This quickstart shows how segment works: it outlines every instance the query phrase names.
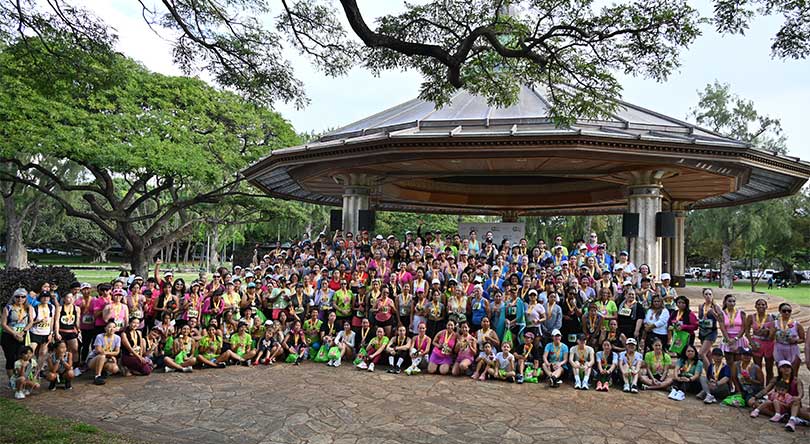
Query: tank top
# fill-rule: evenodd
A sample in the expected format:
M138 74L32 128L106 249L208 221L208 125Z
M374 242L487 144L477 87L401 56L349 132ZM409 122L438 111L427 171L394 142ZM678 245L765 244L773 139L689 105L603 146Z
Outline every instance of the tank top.
M786 325L781 318L774 321L776 329L775 341L780 344L787 345L796 345L797 349L799 344L790 344L788 340L792 337L797 337L798 335L797 327L798 323L793 320L789 320Z
M400 317L406 317L410 315L411 309L411 302L413 299L413 295L409 293L407 301L404 298L404 296L401 292L398 296L399 313Z
M735 336L741 332L743 324L742 315L742 311L735 309L734 318L729 323L729 317L727 312L725 312L724 319L728 336Z
M63 307L63 310L60 317L60 331L73 331L76 327L77 323L76 316L76 309L75 305L70 305L68 311L68 306Z
M773 315L767 314L761 322L757 312L752 315L752 333L765 328L768 328L768 324L770 324L774 321ZM767 336L765 337L754 334L752 335L760 341L764 340L768 340Z
M54 315L54 307L49 304L41 304L34 308L35 315L33 327L31 328L30 332L37 335L46 335L50 334Z
M141 333L137 330L131 330L126 333L127 338L129 342L130 346L135 353L140 354L141 352L140 343L141 345ZM125 355L131 355L124 346L122 350Z
M474 299L471 304L472 310L472 323L475 325L480 325L482 320L486 315L486 305L483 297L478 300Z
M6 307L7 315L7 322L10 327L18 332L22 332L27 325L29 320L28 306L26 305L19 307L9 303Z
M712 332L717 330L717 324L715 316L713 311L707 312L709 313L704 312L704 308L705 304L701 304L698 311L699 325L700 330L707 332Z

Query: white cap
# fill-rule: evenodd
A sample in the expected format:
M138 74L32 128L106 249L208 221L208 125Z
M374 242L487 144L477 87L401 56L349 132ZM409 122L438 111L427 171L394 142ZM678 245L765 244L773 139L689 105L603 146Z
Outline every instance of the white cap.
M626 341L626 345L629 344L637 345L637 343L635 339L633 338L628 338Z
M628 280L625 280L622 285L623 286L631 286L633 285L632 281Z
M27 296L28 294L28 292L23 288L18 288L14 291L13 295L14 297L19 296Z
M537 295L539 293L534 289L530 289L528 293L529 295L533 294Z
M668 273L662 273L660 278L662 281L665 280L671 280L671 275Z
M85 282L84 282L80 284L80 289L88 288L92 288L92 287L89 283Z
M264 324L266 326L272 326L274 324L272 320L266 320Z
M441 283L439 279L434 278L431 283L434 284L439 284Z
M245 278L255 277L254 273L250 272L248 272L245 274Z
M498 265L494 265L491 269L492 271L496 271L496 270L500 271L500 267Z
M379 234L374 238L377 240L382 240L384 239L382 235L380 234Z
M143 277L139 275L137 275L132 279L135 280L143 280ZM88 286L90 285L88 284L87 284Z
M552 332L552 336L561 336L561 333L559 329L554 329Z
M167 271L164 272L164 276L173 276L173 273L172 272L167 270Z

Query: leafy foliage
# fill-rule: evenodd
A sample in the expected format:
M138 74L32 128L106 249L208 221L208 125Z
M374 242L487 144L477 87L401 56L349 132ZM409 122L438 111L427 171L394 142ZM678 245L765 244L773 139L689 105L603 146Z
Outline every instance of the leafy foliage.
M748 30L750 22L757 16L781 15L784 21L780 29L776 34L771 47L773 57L801 59L810 56L810 2L803 0L714 0L714 6L715 12L714 23L719 31L734 34L742 34Z
M84 57L83 65L97 66L96 81L73 82L71 77L53 79L53 73L33 64L35 59L23 55L35 51L41 60L57 66L61 61L38 42L19 42L0 51L0 158L7 168L0 172L0 179L21 183L49 196L61 205L68 215L90 221L121 246L137 263L137 269L160 248L192 233L205 218L201 211L207 205L217 205L230 195L252 196L238 171L274 148L296 144L299 139L288 123L276 113L245 101L235 94L216 90L198 79L165 76L152 73L129 59L116 54L107 65L96 65L92 55L76 51L76 57ZM80 181L74 182L58 175L40 159L67 160L81 169ZM64 193L80 196L81 204ZM46 187L44 183L55 184L55 191Z
M577 117L599 116L611 110L621 89L613 73L620 72L663 80L677 67L680 51L697 39L701 20L696 10L684 0L637 0L604 7L594 0L431 0L417 4L405 3L403 13L381 16L375 24L369 22L355 0L341 0L337 8L329 0L282 0L273 4L264 0L169 0L149 5L140 1L144 20L172 42L174 61L187 74L206 72L220 85L240 92L258 103L269 104L279 100L303 105L307 102L302 85L282 51L288 43L329 76L342 75L355 66L363 66L377 73L386 70L415 69L423 75L421 97L445 104L460 87L484 96L493 104L506 105L516 102L520 84L537 83L551 89L553 115L561 122ZM48 43L52 34L69 31L75 43L94 50L113 47L116 37L103 21L78 7L76 0L51 0L42 4L34 0L20 0L0 7L0 37L8 43L20 37L20 31Z
M39 289L44 282L55 283L58 287L60 293L68 290L71 283L76 280L74 273L68 267L47 267L36 267L24 270L7 268L0 270L0 306L5 306L16 288L22 288L39 291Z
M687 221L688 247L690 252L710 258L719 258L725 286L733 286L730 263L732 255L751 259L762 257L769 242L776 242L781 249L792 250L793 245L781 243L786 239L775 234L789 232L789 213L786 209L786 198L739 206L695 211L691 212ZM786 139L781 133L781 126L778 119L760 115L755 109L753 102L741 98L731 92L729 85L715 82L700 92L698 106L692 110L693 117L701 124L718 133L747 142L759 148L781 153L786 153Z

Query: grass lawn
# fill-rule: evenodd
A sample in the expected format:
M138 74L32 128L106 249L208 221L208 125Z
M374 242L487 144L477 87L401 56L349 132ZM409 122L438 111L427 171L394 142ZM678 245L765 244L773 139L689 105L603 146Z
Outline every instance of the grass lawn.
M105 432L92 425L54 418L32 412L21 403L10 399L0 398L0 443L51 444L63 444L82 443L93 444L121 444L135 442L122 436Z
M112 281L119 276L119 272L114 270L84 270L74 269L73 271L76 277L79 282L87 282L94 286L99 283ZM187 284L198 277L198 273L183 273L179 272L174 274L176 279L182 277ZM150 273L149 276L144 276L145 279L154 274Z
M766 293L783 298L791 302L810 306L810 284L805 283L789 288L777 288L774 286L771 290L767 290L767 283L757 285L756 291ZM689 281L686 286L695 287L705 287L718 288L719 284L716 282L709 283L705 282L699 282ZM750 291L750 281L735 283L735 289L746 291Z

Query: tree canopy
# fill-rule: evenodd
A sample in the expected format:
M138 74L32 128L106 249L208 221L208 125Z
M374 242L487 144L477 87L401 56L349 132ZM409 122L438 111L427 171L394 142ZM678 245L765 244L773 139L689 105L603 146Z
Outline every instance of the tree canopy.
M91 59L95 54L76 50L74 57L85 57L78 63L93 68L93 76L75 79L72 73L60 76L59 60L39 42L21 42L1 49L0 57L0 157L6 166L12 165L17 171L2 170L0 179L26 185L52 198L62 206L68 215L91 221L133 257L133 267L139 269L159 248L191 233L206 216L199 211L204 204L216 204L229 197L251 195L237 172L274 148L296 144L298 137L287 122L276 113L246 101L235 94L217 90L198 79L157 75L121 55L111 55L104 66ZM74 183L56 174L43 159L66 159L82 168L80 179ZM81 205L63 193L75 193L82 197ZM63 39L65 50L76 49L70 39ZM53 70L41 69L48 62Z

